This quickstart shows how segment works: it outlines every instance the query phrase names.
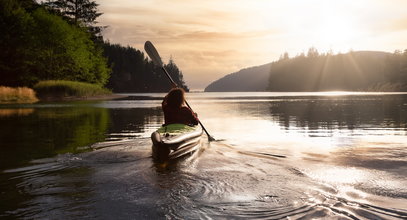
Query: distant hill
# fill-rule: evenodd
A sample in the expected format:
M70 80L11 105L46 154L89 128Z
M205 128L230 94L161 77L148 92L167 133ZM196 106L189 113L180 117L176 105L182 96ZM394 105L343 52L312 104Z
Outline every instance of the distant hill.
M251 91L266 91L268 85L268 81L271 69L272 63L268 63L260 66L251 67L249 68L243 69L237 72L229 74L220 79L213 82L205 88L204 92L235 92L242 91L240 92Z
M279 91L286 92L323 91L407 91L407 49L404 53L398 52L393 54L384 52L374 51L360 51L334 55L330 54L319 54L315 49L311 48L306 56L305 54L292 58L282 58L278 61L260 66L244 69L226 76L210 84L204 91L209 92L244 91Z
M363 91L370 90L370 87L387 81L385 72L387 72L386 67L386 57L392 54L381 52L362 51L358 52L350 52L345 54L329 55L316 55L300 56L290 59L281 60L273 64L270 74L268 91L293 91L297 92L308 91Z

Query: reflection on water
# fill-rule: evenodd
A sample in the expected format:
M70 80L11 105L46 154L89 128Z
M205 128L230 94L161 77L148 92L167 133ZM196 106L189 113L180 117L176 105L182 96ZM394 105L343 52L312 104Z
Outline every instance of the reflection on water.
M160 110L156 108L152 109L116 109L98 108L80 105L76 107L68 106L44 108L30 109L0 109L0 112L7 113L0 116L0 160L2 161L0 169L16 166L32 159L43 158L65 153L76 153L90 150L91 145L100 141L139 137L150 124L154 128L161 123Z
M311 131L324 129L330 131L339 129L350 130L358 129L371 130L377 129L381 130L386 129L400 130L404 136L407 126L407 107L402 108L407 100L405 98L397 97L350 97L340 97L324 97L320 98L291 100L290 102L280 101L271 104L270 109L271 113L280 124L288 130L292 127L306 129Z
M138 94L126 100L49 104L37 104L4 109L0 109L0 157L1 162L0 185L0 217L39 219L55 218L148 219L230 219L332 218L353 219L403 219L407 218L407 121L407 94L302 93L189 93L188 98L191 105L198 114L211 135L224 141L205 143L200 151L190 157L164 165L154 163L151 157L151 147L150 134L164 122L159 102L163 94Z
M28 108L19 108L15 109L0 109L0 117L4 117L16 115L21 116L32 114L34 111L34 109Z
M83 147L96 142L104 140L104 136L108 128L109 116L106 109L88 108L39 108L26 115L11 115L0 118L0 159L2 162L0 168L5 168L17 165L31 159L47 157L58 154L70 152L74 153L84 151Z

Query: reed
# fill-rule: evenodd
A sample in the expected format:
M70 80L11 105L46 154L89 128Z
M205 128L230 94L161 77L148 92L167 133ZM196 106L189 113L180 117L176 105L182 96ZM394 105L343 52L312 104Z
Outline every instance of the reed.
M38 101L38 99L36 96L36 94L33 89L25 87L20 87L14 88L10 87L0 86L0 103L4 104L15 103L33 103Z
M50 80L46 81L41 81L34 86L34 89L40 99L52 97L50 98L59 98L80 97L90 97L94 96L109 95L113 93L111 91L96 84L92 84L88 83L71 81L61 80Z

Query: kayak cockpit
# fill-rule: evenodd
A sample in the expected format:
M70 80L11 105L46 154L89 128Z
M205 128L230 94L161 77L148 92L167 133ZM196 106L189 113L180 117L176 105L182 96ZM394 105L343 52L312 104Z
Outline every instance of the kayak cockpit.
M182 124L169 124L161 127L156 131L152 133L151 138L153 143L152 150L153 158L157 159L161 161L165 160L178 158L189 153L196 151L200 147L201 143L201 138L203 131L200 126L190 126Z

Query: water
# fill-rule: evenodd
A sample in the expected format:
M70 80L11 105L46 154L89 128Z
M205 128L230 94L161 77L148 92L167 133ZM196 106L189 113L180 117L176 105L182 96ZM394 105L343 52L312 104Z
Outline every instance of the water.
M355 93L188 93L188 100L210 133L219 141L208 143L204 136L202 149L189 157L167 164L154 163L151 157L151 147L150 134L163 123L163 116L159 105L164 94L134 94L127 100L87 102L48 103L29 105L9 105L0 107L0 218L47 219L199 219L276 219L319 218L342 219L406 219L407 213L407 94Z

